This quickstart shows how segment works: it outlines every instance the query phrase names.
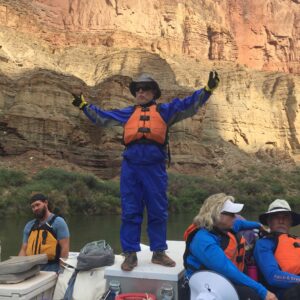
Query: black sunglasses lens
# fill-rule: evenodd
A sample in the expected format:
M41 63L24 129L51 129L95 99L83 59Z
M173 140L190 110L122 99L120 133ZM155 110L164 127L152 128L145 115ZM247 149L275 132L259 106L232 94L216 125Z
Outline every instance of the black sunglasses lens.
M137 85L135 89L136 91L136 92L140 90L141 89L143 91L148 91L152 89L152 86L148 85Z
M226 212L222 212L222 214L232 217L235 217L235 214L234 213Z

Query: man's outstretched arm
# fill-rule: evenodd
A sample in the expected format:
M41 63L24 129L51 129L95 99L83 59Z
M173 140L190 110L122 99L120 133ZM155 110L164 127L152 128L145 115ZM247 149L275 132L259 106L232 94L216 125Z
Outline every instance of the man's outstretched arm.
M83 111L88 118L96 125L102 127L106 127L121 126L126 123L129 118L134 110L133 106L122 109L118 109L114 110L106 111L97 106L92 104L88 104L83 95L81 93L80 95L72 94L74 98L72 104L76 107Z
M204 105L207 101L211 95L213 91L217 88L220 80L216 71L210 71L209 78L206 86L203 88L194 92L191 96L189 96L183 99L176 98L171 101L173 102L163 104L160 106L162 110L160 110L162 114L164 119L168 124L170 126L184 119L191 117L197 113L200 107Z

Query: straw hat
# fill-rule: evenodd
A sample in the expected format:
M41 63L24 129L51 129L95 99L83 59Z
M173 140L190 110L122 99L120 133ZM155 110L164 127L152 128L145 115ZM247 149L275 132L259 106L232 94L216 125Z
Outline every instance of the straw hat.
M270 214L274 214L280 212L288 212L291 214L292 218L292 226L296 226L300 224L300 214L297 213L291 210L291 208L287 201L282 199L275 199L269 206L268 211L264 213L259 216L259 221L264 225L268 225L267 223L267 219Z

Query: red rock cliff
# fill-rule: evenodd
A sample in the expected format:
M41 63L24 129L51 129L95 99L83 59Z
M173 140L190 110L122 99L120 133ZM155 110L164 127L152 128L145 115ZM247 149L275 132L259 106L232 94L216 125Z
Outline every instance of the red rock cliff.
M280 156L280 161L289 156L298 162L299 142L299 121L300 25L300 2L288 0L250 1L233 0L204 1L112 0L101 1L63 0L5 0L0 0L0 154L6 160L33 151L56 160L61 159L97 173L103 177L114 177L118 172L122 147L119 143L121 136L121 129L108 130L98 129L91 124L71 105L70 91L82 90L90 101L106 109L122 107L134 103L127 86L130 80L142 71L150 73L159 81L163 91L162 101L168 101L173 97L186 95L205 84L209 70L215 68L220 72L221 85L203 112L188 120L181 122L172 129L171 138L174 168L197 172L202 168L217 169L248 161L249 157L240 149L261 159Z

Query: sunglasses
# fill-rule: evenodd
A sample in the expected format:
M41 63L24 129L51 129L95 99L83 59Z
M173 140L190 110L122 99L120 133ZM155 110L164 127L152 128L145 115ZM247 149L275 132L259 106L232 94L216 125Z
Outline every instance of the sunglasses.
M137 84L135 87L135 92L139 91L141 89L143 91L148 91L153 89L153 86L148 84Z
M226 212L222 212L221 214L226 215L231 217L235 217L235 213Z

